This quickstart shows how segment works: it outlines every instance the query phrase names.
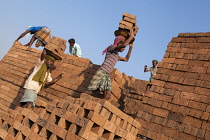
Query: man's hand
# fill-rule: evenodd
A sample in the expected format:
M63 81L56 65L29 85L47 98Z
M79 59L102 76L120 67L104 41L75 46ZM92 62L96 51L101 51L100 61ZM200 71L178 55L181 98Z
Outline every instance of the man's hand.
M134 47L134 43L132 43L128 45L131 47Z
M147 69L147 65L146 66L145 64L144 69Z
M59 75L56 79L58 79L58 80L62 78L63 77L63 73Z
M133 29L131 29L129 35L130 36L134 37Z

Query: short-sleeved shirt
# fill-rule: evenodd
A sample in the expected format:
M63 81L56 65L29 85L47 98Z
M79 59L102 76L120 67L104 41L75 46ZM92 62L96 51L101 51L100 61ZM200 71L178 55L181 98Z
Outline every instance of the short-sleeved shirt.
M27 80L24 86L24 88L29 89L35 90L37 94L39 92L42 86L42 85L39 84L39 82L33 80L32 81L33 77L41 67L45 60L41 61L41 59L39 59L36 65L33 70L33 71ZM52 80L51 74L49 73L47 77L47 73L45 76L46 82L51 82Z
M76 43L72 46L69 46L69 55L77 55L79 57L83 56L82 55L81 49L79 45Z
M113 69L116 63L119 61L120 57L118 53L118 51L114 50L116 46L109 46L107 50L107 51L104 62L103 63L101 67L101 68L109 74L113 71Z
M155 68L151 67L148 69L146 70L149 70L151 73L151 78L154 78L156 75L157 69L157 65Z
M40 30L44 27L47 27L45 26L38 26L34 27L31 27L26 30L30 30L31 34L35 34L36 32Z

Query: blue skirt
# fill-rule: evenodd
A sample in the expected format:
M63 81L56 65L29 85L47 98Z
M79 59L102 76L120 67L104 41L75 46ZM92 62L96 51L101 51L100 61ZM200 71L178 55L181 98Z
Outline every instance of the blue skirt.
M25 89L24 95L22 97L20 101L21 102L32 102L33 103L32 106L35 106L35 102L37 99L37 92L36 94L35 90L29 89Z

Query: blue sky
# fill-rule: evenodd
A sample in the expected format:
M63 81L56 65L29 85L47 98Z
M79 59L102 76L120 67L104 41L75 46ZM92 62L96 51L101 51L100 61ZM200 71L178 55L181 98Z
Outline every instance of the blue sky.
M143 70L144 65L151 66L151 61L154 59L161 61L167 48L167 45L173 37L177 37L179 33L210 32L210 7L210 0L128 0L65 0L38 0L34 1L22 0L0 0L0 52L0 58L1 60L8 51L17 37L23 32L24 32L27 26L41 26L43 25L49 27L53 36L60 37L67 40L70 38L75 38L76 42L81 46L83 56L82 57L90 59L95 64L101 64L105 58L100 54L107 46L112 44L114 39L113 31L117 30L118 26L124 12L126 12L137 16L137 26L140 28L136 38L133 51L130 58L129 62L118 62L115 68L119 69L121 73L125 73L129 76L133 76L138 79L145 80L149 80L150 73L144 73ZM29 40L23 38L19 40L22 44L26 44ZM128 48L119 55L123 57L126 55ZM68 45L65 53L69 52ZM40 46L39 49L43 49Z

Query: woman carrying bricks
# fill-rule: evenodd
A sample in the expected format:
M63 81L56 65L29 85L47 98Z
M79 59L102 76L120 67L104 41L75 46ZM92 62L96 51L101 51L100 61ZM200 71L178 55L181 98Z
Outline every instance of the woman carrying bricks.
M133 47L133 43L131 44L128 43L130 43L134 36L133 33L133 31L132 30L129 37L125 42L125 37L121 36L116 36L115 41L114 39L114 44L105 49L102 54L106 53L105 59L101 66L93 77L87 89L86 94L91 94L93 90L94 91L99 89L100 93L102 92L104 96L104 98L102 99L109 100L111 97L112 86L111 84L110 75L113 70L114 67L118 60L119 61L125 61L127 62L129 60L131 52ZM129 50L125 58L119 56L118 52L123 52L128 44L130 45L129 46Z
M53 84L63 77L61 73L57 78L53 79L52 80L51 73L51 69L55 68L54 67L54 64L55 58L49 55L46 55L46 50L44 49L42 53L40 58L39 58L37 63L33 70L33 71L26 81L24 86L25 90L24 94L21 99L20 102L20 106L26 108L29 106L29 108L32 104L32 106L36 105L33 103L36 101L38 92L44 87L47 82L50 84Z
M35 40L37 39L37 41L35 45L36 47L40 46L44 46L43 47L48 44L50 39L51 39L51 31L45 26L38 26L34 27L36 26L31 27L33 26L28 26L25 32L20 35L15 41L17 41L26 35L26 40L30 34L34 34L31 39L30 42L24 45L25 46L31 47Z

